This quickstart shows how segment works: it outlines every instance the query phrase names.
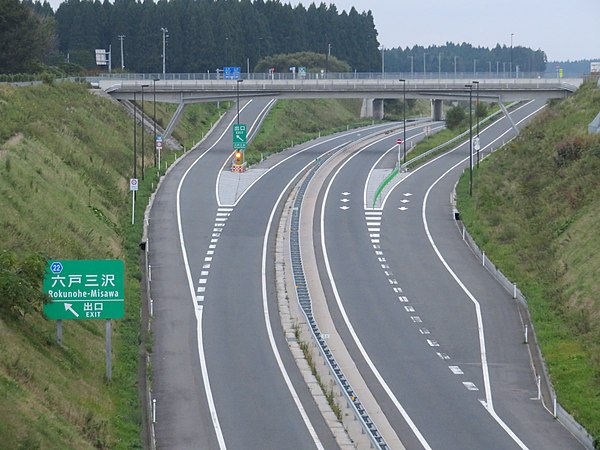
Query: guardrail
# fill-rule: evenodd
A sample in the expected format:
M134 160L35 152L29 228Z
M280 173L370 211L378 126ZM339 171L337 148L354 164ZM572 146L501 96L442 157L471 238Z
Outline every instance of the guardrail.
M354 411L355 415L360 421L371 442L377 449L388 450L389 447L373 422L336 361L319 328L313 315L312 302L307 285L301 257L299 235L300 211L308 184L321 165L317 165L307 175L299 189L293 205L290 238L290 249L293 275L296 287L297 297L304 315L310 327L312 333L319 346L320 352L323 356L330 370L347 401Z

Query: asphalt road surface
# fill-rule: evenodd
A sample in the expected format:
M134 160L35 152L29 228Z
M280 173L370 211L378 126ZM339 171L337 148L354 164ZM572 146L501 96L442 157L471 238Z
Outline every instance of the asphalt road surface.
M370 170L383 153L393 147L394 139L390 139L356 154L345 162L331 178L321 199L321 217L314 230L322 235L321 247L323 260L319 270L328 289L328 301L338 329L355 358L355 362L386 415L407 448L460 449L574 449L582 446L536 400L537 390L516 304L481 265L462 240L450 203L450 194L461 172L469 166L469 144L461 145L452 152L404 175L385 200L383 209L371 209L363 194ZM515 134L504 117L481 131L481 145L485 150L489 144L497 147ZM531 102L510 113L521 128L543 104ZM348 324L342 319L341 308L348 315ZM331 269L328 273L325 261L329 262Z

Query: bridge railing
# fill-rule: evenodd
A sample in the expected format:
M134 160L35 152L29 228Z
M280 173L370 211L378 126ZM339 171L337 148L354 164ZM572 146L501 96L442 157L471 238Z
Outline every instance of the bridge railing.
M547 79L562 80L554 74L539 72L523 72L510 74L506 72L498 71L482 72L399 72L369 72L313 73L309 72L302 76L297 73L241 73L240 78L246 80L274 81L279 80L381 80L389 81L402 79L409 80L463 80L467 79L476 80L494 79L509 80L536 79ZM152 81L153 80L180 81L191 81L198 80L207 81L211 80L218 81L227 81L222 72L190 73L118 73L105 73L93 78L97 80L103 79ZM570 74L569 78L581 78L583 74Z

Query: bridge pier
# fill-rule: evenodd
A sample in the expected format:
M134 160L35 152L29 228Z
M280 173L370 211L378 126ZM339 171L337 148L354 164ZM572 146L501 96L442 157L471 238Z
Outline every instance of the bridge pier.
M360 118L372 118L380 120L384 118L384 100L382 99L364 98L362 104Z
M443 101L438 99L433 99L432 102L432 117L433 121L441 121L442 119L443 114L442 113L442 109Z

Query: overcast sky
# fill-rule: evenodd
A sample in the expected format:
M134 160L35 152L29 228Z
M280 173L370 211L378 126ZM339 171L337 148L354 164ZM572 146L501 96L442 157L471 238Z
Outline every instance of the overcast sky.
M326 4L334 3L340 12L344 10L348 11L353 6L360 12L371 10L375 21L379 42L387 48L421 45L426 47L435 44L442 45L448 42L461 43L466 42L476 46L493 47L497 44L510 46L511 33L513 33L513 45L528 47L545 51L550 61L560 61L586 59L600 59L600 0L575 0L555 2L547 0L358 0L325 0ZM307 7L313 1L279 0L294 5L302 3ZM55 11L61 0L49 0ZM316 0L317 6L322 1Z
M492 47L497 44L510 46L511 33L514 33L513 44L543 50L551 61L558 61L600 58L600 0L575 0L555 2L547 0L359 0L325 0L326 4L334 3L339 11L349 11L353 5L359 12L372 10L379 42L387 48L438 44L467 42L475 46ZM301 3L308 7L312 1L290 0L291 5ZM322 1L316 0L317 6Z

